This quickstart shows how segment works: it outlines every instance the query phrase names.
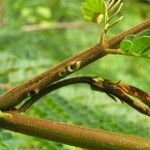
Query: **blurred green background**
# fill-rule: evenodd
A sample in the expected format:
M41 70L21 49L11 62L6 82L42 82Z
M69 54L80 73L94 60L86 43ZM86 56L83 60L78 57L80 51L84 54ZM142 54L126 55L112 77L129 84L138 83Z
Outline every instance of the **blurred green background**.
M100 29L95 25L89 23L84 20L80 12L80 4L84 1L78 0L32 0L28 1L24 0L0 0L0 83L8 83L13 86L14 86L36 75L61 62L61 61L86 49L93 46L99 42L99 33ZM71 86L68 86L51 93L43 98L33 106L27 113L28 115L40 118L55 120L71 124L75 124L83 126L98 128L102 129L150 138L150 122L149 118L141 114L125 104L123 106L119 101L116 103L103 93L99 93L92 91L87 85L75 85ZM149 85L150 81L150 66L149 68L150 60L142 58L137 58L121 56L107 56L102 59L92 64L70 76L83 75L95 75L114 80L120 80L138 87L150 93ZM52 142L4 130L1 130L0 135L0 150L22 150L26 149L33 150L79 150L79 148ZM121 31L123 31L141 22L145 19L150 17L150 3L143 3L136 0L126 0L123 9L120 14L124 16L123 22L112 28L108 36L112 36ZM0 94L6 92L0 88Z

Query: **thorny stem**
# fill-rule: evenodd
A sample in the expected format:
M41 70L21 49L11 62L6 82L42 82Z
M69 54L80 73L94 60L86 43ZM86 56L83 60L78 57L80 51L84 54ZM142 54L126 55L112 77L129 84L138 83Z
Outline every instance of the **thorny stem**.
M139 89L135 87L125 84L123 84L119 82L115 82L110 80L104 79L97 77L83 76L81 77L76 77L67 79L60 81L57 82L50 85L37 94L32 96L32 97L23 104L18 110L20 112L25 112L28 108L32 106L32 104L39 100L40 98L53 91L57 89L68 85L82 83L87 84L91 86L91 89L101 92L105 92L106 94L114 96L118 98L123 102L127 103L128 104L135 109L140 112L146 115L150 116L150 109L147 108L130 98L126 93L134 97L138 98L149 107L150 105L150 95ZM141 96L142 95L144 96Z
M24 112L36 102L44 96L51 92L55 90L63 87L68 85L82 83L91 84L93 81L94 80L90 77L74 77L76 78L71 78L56 82L52 84L51 84L45 88L37 94L34 95L25 102L18 110L20 112Z

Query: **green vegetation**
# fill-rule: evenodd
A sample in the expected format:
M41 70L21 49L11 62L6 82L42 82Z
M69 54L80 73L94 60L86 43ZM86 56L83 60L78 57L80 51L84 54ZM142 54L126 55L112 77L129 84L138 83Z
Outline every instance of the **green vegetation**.
M20 0L0 0L0 9L4 12L0 16L0 21L1 25L0 32L0 83L8 83L13 86L14 86L36 75L57 64L63 60L81 51L98 43L99 41L99 28L92 24L83 22L83 19L80 10L81 0L72 0L34 0L30 1ZM104 129L112 131L125 133L150 138L150 121L148 117L141 114L126 105L119 102L116 103L110 99L107 95L91 91L89 87L84 85L75 85L71 86L68 86L51 93L35 104L32 107L27 113L34 117L51 119L71 124L75 124L85 126ZM124 56L108 56L94 63L72 75L96 75L114 80L120 80L138 87L150 93L149 85L150 81L149 72L150 74L150 66L149 68L150 59L128 57ZM1 130L0 135L0 150L21 150L26 149L35 150L74 150L80 149L66 145L60 144L23 135L4 130ZM121 13L124 17L123 21L118 26L114 26L107 35L111 36L135 25L146 18L150 17L150 13L148 11L150 4L140 4L136 1L127 1ZM56 25L61 26L61 22L71 22L80 26L74 28L72 24L68 24L66 28L57 29ZM128 47L132 43L132 39L138 37L130 37L123 42L129 41ZM0 89L0 94L3 94L6 90ZM147 41L147 38L139 38L139 40ZM139 47L138 43L133 43L136 48ZM123 49L126 53L126 47L122 44ZM140 45L144 50L143 45Z
M137 55L140 56L149 56L150 52L150 30L145 30L147 31L144 31L136 35L130 35L125 38L121 43L120 47L123 52L135 55L139 54Z

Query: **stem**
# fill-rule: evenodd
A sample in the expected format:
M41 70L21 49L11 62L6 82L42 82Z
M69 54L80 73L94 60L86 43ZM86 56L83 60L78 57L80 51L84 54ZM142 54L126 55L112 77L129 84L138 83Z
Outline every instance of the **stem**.
M82 77L76 77L63 80L56 82L52 84L51 84L45 88L37 94L34 95L25 102L18 110L20 112L24 112L28 110L26 109L28 109L36 102L44 96L55 90L63 87L68 85L75 84L80 84L78 83L82 84L81 83L92 85L93 81L92 77L88 76L90 77L86 76L86 77L84 76Z
M71 78L64 80L56 82L50 85L37 94L35 95L34 95L21 106L18 111L20 112L24 112L30 107L37 101L42 97L51 92L59 88L69 85L73 84L82 83L90 85L92 90L95 90L99 92L104 92L109 95L112 95L118 98L123 102L127 103L129 105L133 108L142 113L148 116L150 116L150 109L146 107L145 107L132 99L128 96L127 97L126 92L127 94L139 99L146 105L149 107L150 105L150 95L139 89L135 87L128 85L120 83L117 83L109 80L96 77L84 76L82 77L77 77Z
M132 136L121 134L114 133L109 131L100 130L89 128L82 127L73 125L69 125L62 123L58 122L39 119L35 119L16 112L6 112L11 114L13 118L5 119L0 119L0 127L6 129L17 132L41 138L53 141L71 145L79 147L86 148L93 150L101 150L99 149L108 150L119 150L117 149L124 150L146 150L150 149L150 139Z

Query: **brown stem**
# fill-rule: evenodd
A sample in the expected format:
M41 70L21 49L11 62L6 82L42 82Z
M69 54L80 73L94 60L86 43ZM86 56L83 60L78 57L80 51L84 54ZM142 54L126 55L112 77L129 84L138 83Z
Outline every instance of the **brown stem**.
M0 109L3 110L7 110L11 108L12 108L18 104L23 100L31 93L36 92L34 91L39 91L43 89L50 84L61 79L70 74L78 70L95 61L98 59L103 57L107 55L107 53L105 53L103 45L98 44L98 45L95 46L87 50L68 59L64 61L60 64L33 78L18 86L14 88L10 91L1 96L0 97ZM142 23L127 31L121 33L110 39L106 41L105 40L106 44L105 46L109 48L116 48L123 38L130 34L135 34L145 29L149 29L150 27L150 18ZM70 67L71 65L74 69L70 70L72 71L67 70L68 67L72 68ZM76 68L73 67L75 66Z
M36 102L44 96L51 92L55 90L63 87L69 85L74 84L83 83L91 85L93 82L93 81L92 77L88 76L90 77L86 76L86 77L84 76L82 77L76 77L63 80L56 82L52 84L51 84L42 90L38 93L34 95L25 102L18 110L20 112L24 112L28 110L26 109L28 109Z
M150 149L150 139L132 136L121 134L114 133L109 131L100 130L77 126L73 125L69 125L62 123L58 122L39 119L35 119L16 112L7 112L12 114L12 118L2 119L0 119L0 128L2 128L21 133L53 141L67 144L79 147L86 148L93 150L101 150L99 149L108 150L119 150L117 149L124 150L146 150Z
M132 96L137 98L142 101L149 107L150 103L149 98L150 100L150 95L140 89L137 88L126 84L118 83L111 81L111 80L94 77L87 76L83 76L81 77L76 77L63 80L56 82L48 86L37 94L34 95L21 106L18 111L20 112L24 112L30 107L37 101L42 97L51 92L59 88L64 87L64 86L73 84L82 83L90 85L93 90L96 90L100 92L104 92L109 95L111 94L112 95L118 98L129 105L133 108L142 113L148 116L150 116L150 109L146 107L145 107L132 99L128 96L127 97L126 93Z

